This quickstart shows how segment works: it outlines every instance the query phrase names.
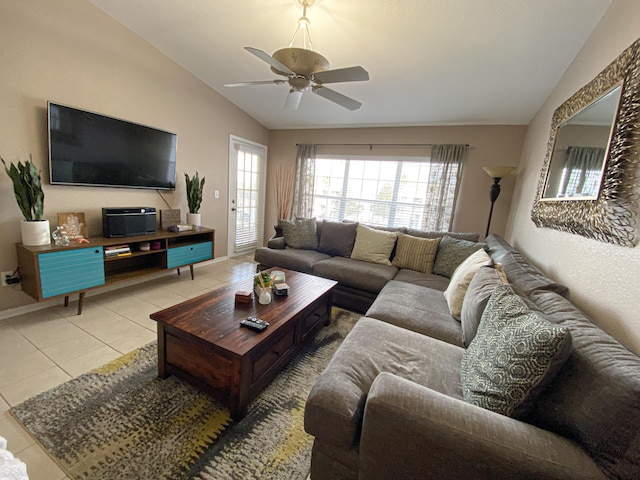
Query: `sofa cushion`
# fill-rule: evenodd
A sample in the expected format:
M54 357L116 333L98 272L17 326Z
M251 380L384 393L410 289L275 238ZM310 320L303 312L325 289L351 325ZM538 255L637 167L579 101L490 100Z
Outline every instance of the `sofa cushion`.
M441 291L442 292L446 289L449 283L449 279L439 275L422 273L414 270L406 269L401 269L394 278L394 280L412 284Z
M443 238L444 236L448 236L453 238L475 242L479 241L479 236L477 233L455 232L433 231L424 230L409 228L405 231L409 235L422 238Z
M444 295L450 310L451 314L455 319L460 320L461 316L463 301L468 288L471 281L480 267L485 266L491 266L492 260L484 250L478 250L472 254L457 267L452 276L448 288L444 291Z
M356 443L361 426L364 405L372 383L381 372L389 372L457 399L461 399L459 372L462 349L434 339L370 318L361 318L340 346L310 392L305 408L305 430L321 442L333 444L348 449Z
M433 273L440 275L445 276L450 278L457 267L468 257L476 251L484 248L485 244L458 239L448 236L444 236L440 242L436 256L433 269Z
M385 284L395 276L398 270L396 267L357 260L337 256L322 260L316 263L313 268L313 274L323 277L338 281L340 285L346 286L374 293L378 292L383 288Z
M503 269L514 289L518 293L525 296L530 296L534 291L543 290L553 291L565 297L569 298L569 291L567 287L552 280L534 266L521 254L517 250L498 235L491 235L485 239L488 253L494 260L494 262L502 264Z
M390 257L395 245L398 233L378 230L359 224L357 230L355 242L351 255L352 259L387 265L391 265Z
M508 252L501 257L501 263L509 281L517 293L529 297L534 291L541 290L546 290L555 292L563 296L568 297L569 292L567 287L552 280L535 267L518 252Z
M391 324L444 341L457 346L462 346L460 322L456 321L450 314L448 306L442 292L432 289L393 280L388 283L382 290L365 315Z
M298 218L294 220L287 220L281 219L279 222L282 229L284 238L287 245L293 248L308 249L316 249L318 244L317 239L317 231L316 218Z
M539 290L532 295L533 301L549 321L569 329L572 335L573 345L568 361L541 397L529 419L532 423L572 439L584 447L610 478L640 478L640 358L592 323L588 317L566 299L554 292Z
M537 397L556 374L568 358L571 347L571 335L567 329L552 324L536 313L529 310L524 302L509 285L500 285L493 291L484 312L476 336L464 353L461 366L461 383L465 401L504 415L522 418L528 413Z
M431 275L440 239L438 238L433 239L416 237L404 234L399 234L397 241L396 252L391 264L401 269L405 268L414 270Z
M257 248L254 255L254 260L260 264L269 267L278 267L298 271L305 273L313 273L313 266L320 261L331 258L329 255L318 252L314 250L309 250L286 248L281 250L277 249L272 249L265 247Z
M320 240L317 249L320 252L335 256L350 257L355 241L358 223L335 222L326 220L322 223Z
M489 267L481 267L473 278L468 288L464 298L461 313L462 340L463 346L468 347L475 336L487 303L495 288L503 284L498 272L495 268Z

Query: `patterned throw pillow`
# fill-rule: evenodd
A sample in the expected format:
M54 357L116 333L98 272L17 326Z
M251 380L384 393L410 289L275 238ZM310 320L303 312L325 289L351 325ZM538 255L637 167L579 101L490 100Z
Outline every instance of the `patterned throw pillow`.
M453 274L456 268L467 258L475 252L486 247L487 244L456 239L445 235L440 242L433 269L433 273L450 278Z
M522 299L514 293L509 284L496 287L485 308L476 336L464 353L461 364L461 381L464 400L473 404L501 414L517 418L525 417L536 398L555 376L567 359L571 350L571 335L567 329L553 325L538 314L529 310Z
M355 242L352 253L350 258L363 261L387 265L391 265L390 257L395 244L398 233L378 230L359 224L357 230Z
M492 258L482 249L475 252L466 259L457 267L452 276L449 284L444 293L451 314L456 320L461 320L463 301L469 285L479 269L483 266L490 266L492 263Z
M431 239L427 238L421 238L400 233L398 237L396 250L396 254L391 264L399 268L404 268L413 270L428 274L432 273L433 266L439 243L440 243L440 238Z
M315 249L317 246L317 232L316 217L308 219L300 218L292 221L290 220L280 220L280 225L282 228L285 243L292 248L309 249Z

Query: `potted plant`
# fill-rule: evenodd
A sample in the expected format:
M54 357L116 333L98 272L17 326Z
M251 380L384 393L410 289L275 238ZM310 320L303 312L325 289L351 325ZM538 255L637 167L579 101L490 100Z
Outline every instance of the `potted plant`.
M5 162L0 156L0 158L8 175L12 179L16 200L24 218L21 225L22 244L29 246L49 245L51 241L49 225L49 220L42 220L44 205L44 194L41 185L41 180L40 173L33 163L30 155L29 161L23 163L19 161L16 167L12 162L9 168Z
M200 180L197 170L195 174L191 179L185 172L186 189L189 212L187 215L187 224L197 226L201 225L201 215L198 213L201 205L203 194L203 188L205 181L205 176Z

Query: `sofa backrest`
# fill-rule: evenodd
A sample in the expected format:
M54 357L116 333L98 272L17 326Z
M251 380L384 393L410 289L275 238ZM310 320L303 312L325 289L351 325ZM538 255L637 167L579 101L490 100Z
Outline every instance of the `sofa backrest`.
M569 291L567 287L551 279L534 266L520 253L503 239L497 235L491 235L485 240L489 254L494 261L501 264L510 284L512 284L514 291L520 295L528 297L534 292L539 290L555 292L562 296L569 297Z
M422 238L429 238L431 239L444 237L445 235L453 238L475 242L479 242L479 234L476 233L458 232L430 231L411 228L406 228L406 234L409 235Z
M584 447L610 478L633 479L640 478L640 358L595 325L588 317L565 298L552 291L537 290L529 297L534 305L550 322L569 328L574 343L569 359L539 399L530 417L530 422L574 440Z

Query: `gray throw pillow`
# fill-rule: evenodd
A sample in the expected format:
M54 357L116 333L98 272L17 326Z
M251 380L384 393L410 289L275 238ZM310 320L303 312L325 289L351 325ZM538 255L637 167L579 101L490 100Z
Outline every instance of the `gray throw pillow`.
M453 238L449 236L444 236L440 242L436 256L432 273L451 278L455 270L464 260L477 251L486 247L485 243L472 242Z
M524 418L533 406L537 397L565 363L571 351L571 335L566 328L555 326L535 312L530 311L522 299L514 293L509 285L497 286L492 294L484 311L476 336L463 354L461 365L461 382L464 400L473 404L501 414L517 418Z
M317 241L317 231L316 218L305 219L303 218L299 218L295 220L280 220L280 225L282 228L285 243L292 248L307 249L316 249L318 244Z
M494 267L486 266L479 269L471 281L464 297L461 314L462 340L463 346L468 347L475 336L484 311L491 295L496 288L504 283L500 277L498 272Z
M322 226L320 239L318 247L318 251L324 253L334 256L350 257L352 252L356 237L358 223L334 222L325 220Z

